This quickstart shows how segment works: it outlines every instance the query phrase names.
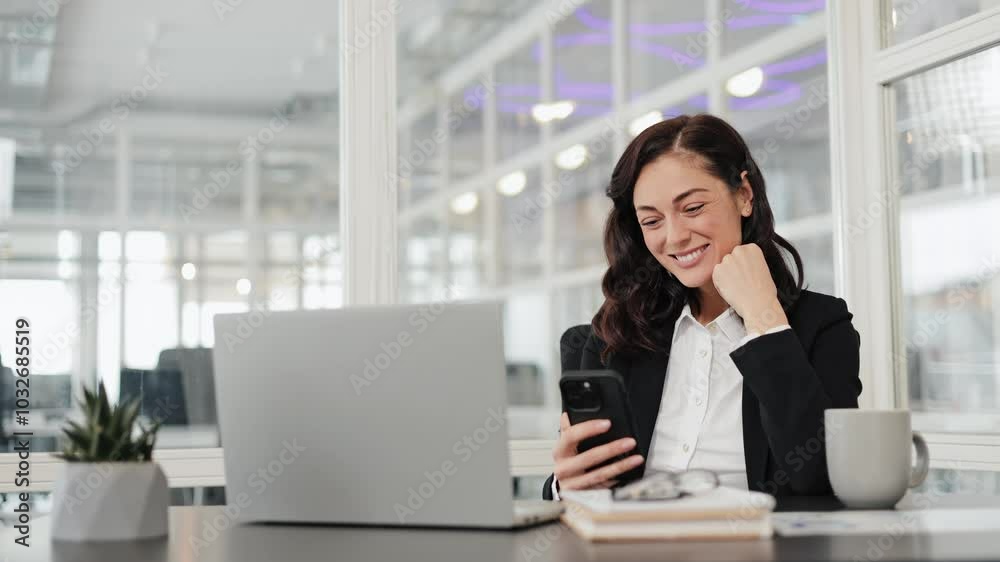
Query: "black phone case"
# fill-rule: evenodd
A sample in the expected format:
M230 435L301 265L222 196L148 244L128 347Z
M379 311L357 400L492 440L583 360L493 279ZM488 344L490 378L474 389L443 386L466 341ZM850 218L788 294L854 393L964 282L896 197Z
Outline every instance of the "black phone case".
M592 370L588 371L576 371L565 373L560 380L560 390L563 397L563 409L568 415L571 424L575 425L593 419L610 419L611 427L607 432L581 441L577 452L583 452L592 448L626 437L631 437L637 440L635 426L628 400L623 378L618 373L608 370ZM599 390L602 397L600 409L579 410L571 408L565 399L566 393L565 384L579 381L588 381ZM616 477L619 486L642 477L643 472L643 464ZM638 453L638 446L623 454L618 455L597 466L604 466Z

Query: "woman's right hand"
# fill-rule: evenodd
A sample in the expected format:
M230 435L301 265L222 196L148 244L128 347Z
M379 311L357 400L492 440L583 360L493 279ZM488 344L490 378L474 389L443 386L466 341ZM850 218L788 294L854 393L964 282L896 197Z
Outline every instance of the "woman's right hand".
M643 460L642 455L635 454L603 467L592 468L611 458L635 449L636 441L631 438L624 438L593 448L582 453L577 452L579 443L583 440L607 432L611 425L609 420L591 420L571 426L567 413L562 412L560 424L560 435L553 451L553 458L555 462L554 474L560 491L610 488L617 483L616 477L641 464Z

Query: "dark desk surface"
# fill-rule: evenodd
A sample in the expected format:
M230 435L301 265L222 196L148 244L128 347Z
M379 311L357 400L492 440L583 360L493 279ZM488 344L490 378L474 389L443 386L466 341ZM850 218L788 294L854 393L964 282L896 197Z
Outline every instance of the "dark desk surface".
M983 533L963 533L891 537L861 536L775 537L770 540L727 542L669 542L612 544L592 544L580 539L561 524L555 523L514 532L270 525L235 525L215 534L211 529L213 519L222 527L226 521L221 507L173 507L170 512L170 539L123 543L94 544L50 543L47 516L32 522L31 548L13 545L14 529L0 529L0 551L18 561L127 562L235 561L244 562L281 562L322 560L435 562L450 561L551 561L604 560L619 562L649 560L943 560L1000 560L1000 535ZM999 507L1000 498L953 497L935 503L935 507ZM780 510L826 510L839 508L835 501L800 499L779 504Z

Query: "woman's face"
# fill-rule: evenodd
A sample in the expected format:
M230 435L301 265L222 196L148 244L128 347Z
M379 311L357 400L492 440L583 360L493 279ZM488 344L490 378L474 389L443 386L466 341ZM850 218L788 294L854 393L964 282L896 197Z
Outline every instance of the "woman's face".
M648 164L641 171L634 188L633 201L646 246L655 258L686 287L699 288L711 286L714 267L742 241L741 218L751 213L752 190L744 175L742 187L734 193L723 181L704 171L691 159L666 154Z

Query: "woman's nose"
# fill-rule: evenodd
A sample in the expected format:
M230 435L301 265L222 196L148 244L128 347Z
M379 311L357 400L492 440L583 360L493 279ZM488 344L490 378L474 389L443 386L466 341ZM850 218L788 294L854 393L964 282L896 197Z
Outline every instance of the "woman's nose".
M666 236L666 243L668 251L684 249L690 236L690 231L683 225L683 221L675 220L667 221Z

